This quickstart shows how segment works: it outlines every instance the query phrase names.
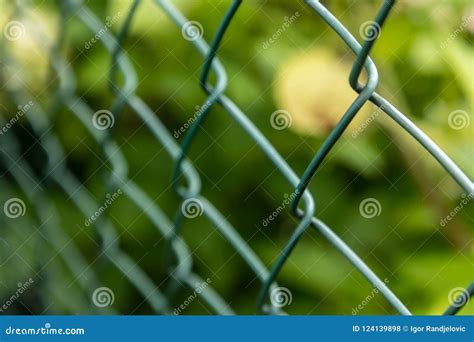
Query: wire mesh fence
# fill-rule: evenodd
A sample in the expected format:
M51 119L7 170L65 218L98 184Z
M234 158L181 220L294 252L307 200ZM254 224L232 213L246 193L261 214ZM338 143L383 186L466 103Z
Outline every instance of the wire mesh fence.
M267 314L285 314L283 308L293 297L290 290L277 284L279 274L303 235L315 230L367 280L386 300L397 314L411 315L409 308L345 241L319 218L317 197L308 190L311 180L365 102L371 102L423 146L469 197L473 197L474 183L447 154L405 115L376 91L379 79L377 68L369 55L379 36L396 1L385 0L373 21L368 21L364 29L364 40L361 45L339 20L319 1L307 1L306 5L314 12L314 20L323 20L329 27L355 55L348 83L358 96L326 138L300 177L247 115L226 93L228 79L224 61L218 58L219 48L241 5L241 1L231 1L210 43L205 42L200 22L188 20L171 1L155 0L154 5L172 20L192 49L202 55L203 61L199 84L206 98L189 124L173 135L137 92L139 76L124 47L141 1L133 1L118 32L114 35L108 22L104 25L87 5L79 0L59 1L57 39L51 40L31 11L33 4L19 0L5 30L1 48L2 72L2 87L9 100L20 108L15 118L2 118L1 157L6 171L2 177L1 201L5 204L1 224L9 234L2 238L4 266L12 255L23 255L15 241L28 241L33 233L43 237L27 260L37 279L45 283L43 296L61 299L70 312L117 313L111 307L115 294L110 288L101 285L96 263L102 268L114 267L142 295L142 299L156 314L179 314L187 304L176 306L176 297L186 288L193 293L186 301L199 297L214 314L235 314L231 304L213 287L209 278L205 279L194 270L193 262L196 256L188 245L182 229L186 221L200 216L223 236L261 283L261 289L256 299L256 312ZM265 264L215 203L202 194L200 172L187 156L194 146L199 129L212 120L214 108L220 108L247 134L293 190L288 201L288 209L297 222L294 231L279 255L270 266ZM173 161L173 172L169 185L181 199L173 216L169 215L147 191L133 180L122 144L117 141L115 128L125 115L135 115ZM102 44L109 56L109 86L112 99L110 108L94 108L77 89L75 71L65 52L70 18L76 18L94 37L85 45ZM116 221L108 216L107 208L120 196L128 198L144 215L163 239L164 280L158 283L123 246L121 233ZM27 18L38 24L31 32L35 42L45 53L51 66L50 81L55 90L50 96L51 100L46 106L31 100L36 96L21 82L12 82L5 74L21 75L22 70L10 52L9 44L24 33L25 28L21 21ZM98 155L104 168L99 173L105 188L97 200L68 165L69 150L61 143L56 124L64 114L74 117L98 146ZM50 189L59 189L62 197L72 202L84 218L86 226L94 229L95 235L91 242L98 250L97 256L91 264L88 257L62 227L55 197L51 198ZM71 275L71 284L80 284L66 299L45 275L60 258ZM9 127L22 118L40 147L37 158L32 160L21 149L22 142ZM467 303L473 292L472 285L453 293L453 302L445 314L455 314ZM368 77L362 84L359 80L364 70ZM182 145L175 139L183 135Z

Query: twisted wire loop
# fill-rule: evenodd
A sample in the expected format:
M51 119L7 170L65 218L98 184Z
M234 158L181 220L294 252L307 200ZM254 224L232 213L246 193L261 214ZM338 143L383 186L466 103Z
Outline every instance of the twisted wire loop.
M135 201L168 241L172 239L171 243L178 265L170 274L173 279L177 279L188 287L195 288L197 282L203 282L196 274L191 273L192 263L191 255L181 239L174 239L169 220L147 195L136 186L127 186L133 183L129 181L124 187L125 194L129 190L134 192L129 194L130 198ZM259 277L263 278L267 272L263 264L236 231L208 200L203 197L199 197L203 205L203 211L209 219L222 234L227 237L230 243L235 246L239 253ZM135 113L139 116L154 135L163 145L174 160L180 157L180 149L168 131L144 102L131 91L127 94L122 94L125 101ZM224 314L234 313L209 285L200 294L217 313ZM183 173L187 178L190 192L199 194L200 180L197 173L189 162L185 161L183 165ZM126 55L117 52L115 61L126 79L134 72ZM93 14L89 12L83 15L84 7L82 7L79 16L93 32L100 27L96 21L91 21ZM101 41L110 52L118 45L111 34L104 34ZM124 39L127 34L122 34ZM84 124L89 123L85 119Z
M191 146L194 138L196 136L198 127L202 124L213 106L216 102L218 98L224 91L227 85L227 79L225 75L217 78L217 85L207 98L204 103L200 108L204 108L194 123L186 133L177 159L175 162L175 166L172 177L172 185L176 192L185 200L189 200L199 197L200 187L195 189L195 192L179 187L178 182L182 168L182 165ZM233 2L221 23L214 37L212 45L205 62L200 79L200 83L201 87L207 87L207 77L208 79L211 64L217 52L218 47L231 20L238 8L241 2L240 0L233 1ZM185 218L183 210L178 209L173 224L173 233L172 240L176 237L180 230ZM172 278L167 292L170 296L174 294L177 289L176 284Z
M409 314L409 312L401 302L388 287L340 237L336 234L325 224L320 220L313 217L315 206L314 201L309 191L304 190L302 197L305 202L306 211L298 210L297 214L301 221L285 251L282 254L284 259L288 254L288 249L291 249L297 242L299 237L306 228L310 225L316 229L348 259L380 292L397 311L404 314ZM296 187L299 182L299 178L273 146L240 109L234 102L223 94L219 97L218 102L231 116L255 141L269 159L277 168L289 182L292 186ZM172 5L169 1L163 0L155 0L179 27L184 27L188 21L177 8ZM268 290L273 287L268 285L276 278L277 272L274 271L271 275L267 277L260 293L257 305L259 309L268 313L275 313L271 310L266 310L265 301ZM191 41L201 55L207 56L210 49L204 39L199 38ZM216 75L226 74L224 68L218 58L215 57L211 65ZM276 271L281 267L278 263ZM280 263L285 261L280 259Z
M96 275L88 267L84 257L66 232L60 228L59 213L54 204L45 191L39 187L40 182L35 175L31 168L22 158L17 146L20 146L18 141L14 135L5 135L0 141L1 157L7 167L9 173L18 185L22 192L33 206L35 214L39 221L39 230L52 250L59 255L72 274L77 280L83 292L77 296L84 298L84 296L92 292L99 285ZM37 275L42 280L41 274L45 271L48 263L38 260L38 268ZM15 197L7 194L13 190L8 190L8 185L2 182L2 195L5 199ZM24 226L29 227L36 226L33 222L29 222ZM12 226L14 232L24 231ZM2 224L11 225L7 220L2 220ZM5 124L3 118L0 122L0 124ZM23 236L23 239L27 241L27 237Z
M37 110L32 112L31 117L27 117L29 121L33 123L31 118L36 120L41 119L41 125L33 125L36 134L40 137L40 141L48 156L50 167L46 169L46 174L59 185L78 207L87 218L96 210L97 206L90 196L83 188L79 181L65 168L64 163L66 159L58 140L47 128L52 126L48 121L46 114ZM96 229L102 239L104 248L100 252L130 280L143 295L156 312L170 312L167 307L166 300L142 269L136 265L132 258L118 248L118 236L113 226L109 221L100 217L91 223ZM92 110L78 98L74 97L74 80L72 72L68 72L69 65L56 54L53 48L52 53L52 64L58 73L61 84L67 90L59 89L55 99L61 101L77 115L77 108L81 109L80 118L87 122L90 130L99 141L106 141L91 124ZM108 153L114 153L118 155L117 149L112 146L105 146L104 150ZM37 37L36 42L44 43L45 35ZM124 192L129 188L124 187Z
M419 129L392 105L375 92L378 76L376 67L368 56L375 40L367 40L362 50L354 38L355 43L359 46L356 50L357 58L351 72L350 81L352 87L360 94L357 100L346 113L339 128L341 135L345 126L368 99L377 104L426 148L462 187L465 191L472 192L472 183L469 179L449 157L424 134L419 134ZM293 212L302 220L274 267L272 272L263 287L258 300L258 308L262 308L268 289L267 284L273 281L294 246L307 227L305 214L313 211L314 201L306 188L311 176L311 171L308 171L306 177L309 179L299 181L295 174L266 139L231 100L222 95L218 101L236 120L257 142L262 149L283 173L295 187L297 196L294 201ZM380 292L397 311L402 314L411 314L405 306L360 258L324 223L311 215L310 224L315 228L337 248ZM170 17L182 28L186 24L187 20L181 13L166 0L156 0ZM381 26L387 17L395 1L386 1L377 15L375 23ZM207 56L211 50L201 37L192 41L192 43L202 55ZM369 73L369 83L364 87L360 86L357 82L363 64ZM309 207L306 212L297 208L299 200L306 195L309 196ZM225 72L217 57L212 66L217 74ZM316 6L329 12L318 2L307 2L311 6ZM331 137L326 140L326 145L330 150ZM374 25L373 31L379 29ZM332 133L334 137L339 133ZM192 126L197 126L195 121Z
M312 177L331 149L339 139L356 114L366 102L375 89L378 83L378 73L369 73L368 81L358 96L348 109L334 129L331 132L318 151L313 159L308 166L295 190L296 195L293 200L291 208L294 215L298 216L298 203L302 194L307 188ZM304 229L296 230L272 269L272 274L274 279L280 271L287 259L308 226L305 225ZM357 82L364 63L376 39L370 39L368 37L360 54L351 72L351 78ZM377 16L376 20L373 24L374 30L382 26L394 1L387 1L388 6L384 6ZM395 301L396 305L400 308L400 312L406 314L410 314L400 301ZM264 287L260 298L263 298L264 294L268 291L268 287Z
M369 101L379 107L424 147L452 177L466 193L472 194L474 189L472 180L423 132L394 106L375 91L379 80L377 69L369 55L396 0L385 0L368 30L372 33L361 46L341 23L317 0L306 0L307 5L320 16L356 55L349 77L349 84L358 95L320 147L300 178L263 134L240 108L226 95L227 73L218 56L219 45L243 1L232 0L209 45L200 35L189 41L204 59L199 82L207 96L200 114L187 131L180 146L166 127L142 99L136 95L138 80L134 67L123 48L141 0L133 0L124 22L116 36L106 30L99 40L111 57L108 84L113 97L110 111L118 121L127 106L138 118L174 161L171 185L180 198L180 208L189 200L195 200L200 204L204 218L227 240L261 282L261 288L257 300L257 311L267 314L286 314L272 301L268 302L269 293L278 288L277 280L279 273L303 234L311 227L316 230L366 278L398 313L405 315L412 314L401 301L361 258L327 225L317 218L315 200L308 187L320 165L364 104ZM177 210L173 218L168 217L154 199L128 177L128 161L114 138L114 129L100 130L95 128L91 120L95 111L77 94L74 71L63 54L68 19L75 16L90 32L98 32L102 27L101 22L82 0L60 1L58 40L54 43L49 41L39 25L34 32L34 39L39 46L50 54L53 76L60 80L47 111L37 104L26 113L26 119L37 137L47 159L40 178L17 148L20 142L11 130L0 139L0 155L12 178L35 209L35 218L47 235L50 248L58 253L80 287L83 296L89 297L100 284L99 277L70 237L60 227L58 211L45 188L54 183L72 202L86 218L97 209L97 202L66 165L67 155L52 127L61 110L66 109L77 118L100 148L103 161L110 165L110 171L102 174L105 185L102 199L112 190L120 189L142 212L167 244L165 256L168 266L166 279L159 285L120 246L120 236L110 218L104 213L91 223L100 244L99 257L105 257L137 290L153 311L159 314L172 314L172 300L181 288L201 289L198 294L214 313L225 315L235 312L212 286L200 287L203 279L193 271L193 255L180 233L187 219L181 210ZM216 105L226 112L253 140L278 171L296 191L289 212L299 220L293 233L270 270L214 204L201 194L201 179L193 164L187 157L198 131ZM153 0L180 29L185 29L189 20L168 0ZM474 283L443 313L447 315L456 314L474 293ZM24 103L33 96L27 90L7 87L8 95L17 104ZM0 48L0 58L10 66L15 66L2 41ZM12 191L7 183L0 179L0 198L7 198ZM33 21L37 19L29 14L27 9L17 6L13 15L28 16ZM367 71L368 79L365 85L359 83L359 77L363 69ZM33 221L28 217L23 225L33 227ZM215 85L208 82L211 71L215 77ZM7 221L0 217L1 224L10 225ZM99 313L114 313L113 308ZM119 73L124 83L119 84ZM0 70L0 82L4 75ZM70 307L74 313L78 308Z
M112 140L103 140L99 133L91 124L92 110L80 99L71 97L67 104L95 138L99 144L110 144L102 148L112 160L114 181L123 191L146 215L155 227L165 236L169 235L171 224L165 214L143 190L130 180L126 179L126 162L119 149ZM171 313L167 299L152 282L144 272L137 268L140 272L130 279L156 311L163 313ZM117 91L118 97L115 103L126 102L134 90L134 72L125 59L120 59L119 66L124 68L126 91L121 89ZM207 287L201 294L217 312L223 314L229 313L229 310L225 304L211 288ZM181 240L175 240L173 246L181 261L180 265L186 270L191 268L190 253L185 243ZM80 7L80 19L95 33L101 24L86 7ZM115 48L116 42L110 34L101 38L109 51ZM65 68L58 68L59 77L70 83L73 77L72 73L64 74ZM197 275L190 274L188 283L194 288L196 282L203 283ZM120 53L115 53L115 59L119 58ZM65 92L72 90L66 87ZM119 110L120 105L114 107ZM119 269L128 269L123 267Z
M1 152L0 156L6 165L8 172L28 199L35 209L35 213L47 238L47 242L51 247L63 260L85 293L89 295L99 284L97 277L87 264L84 257L68 234L60 228L59 213L49 195L42 186L43 179L38 179L33 170L24 159L19 149L20 143L14 134L5 134L0 140ZM62 149L54 135L47 137L49 124L40 107L36 106L26 112L26 117L33 129L41 139L41 145L46 151L50 149L55 150L58 154L48 156L49 166L46 171L44 178L48 180L51 173L62 174L65 158L61 155ZM23 95L17 89L3 88L15 104L22 105L33 97ZM1 59L5 62L10 61L9 66L13 64L6 53L6 49L2 40L0 51ZM3 70L0 77L3 84L7 84L4 80ZM106 308L105 312L114 313L112 309ZM58 162L54 167L50 166L54 160ZM0 123L3 127L5 123L2 117Z
M420 129L393 105L374 90L369 99L373 103L388 115L415 139L431 154L467 194L474 194L474 183L445 152ZM318 1L314 0L306 0L307 4L337 33L348 47L357 55L357 59L351 72L349 83L353 89L360 93L363 88L357 82L356 71L362 60L361 59L364 54L364 49L367 44L362 48L355 38L351 34L337 19L333 14ZM395 1L393 0L386 0L379 14L380 17L375 20L384 20ZM367 53L364 58L367 72L370 74L376 74L377 70L375 65Z

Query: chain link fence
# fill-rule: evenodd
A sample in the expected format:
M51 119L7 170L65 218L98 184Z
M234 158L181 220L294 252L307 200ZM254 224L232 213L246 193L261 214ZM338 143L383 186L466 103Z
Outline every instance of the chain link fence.
M80 285L76 292L65 296L46 282L43 291L60 300L74 312L117 313L110 307L114 300L114 292L100 283L100 276L74 241L61 227L60 215L49 190L60 189L63 198L71 201L95 232L94 243L97 247L101 267L115 267L143 298L156 314L180 314L184 307L176 305L176 296L186 287L193 293L185 301L190 302L197 296L216 314L234 314L232 306L213 288L211 278L204 279L194 272L193 263L194 255L181 232L186 220L201 216L226 239L261 283L261 290L256 300L256 313L284 314L283 306L291 300L291 292L277 283L279 274L301 237L316 230L325 239L381 294L397 313L410 316L410 310L377 274L329 226L318 218L317 197L307 189L320 166L363 105L370 101L422 145L457 183L467 196L473 196L473 181L427 135L386 99L376 92L379 79L376 66L369 56L396 1L385 0L373 21L368 21L363 30L364 40L361 45L339 20L319 1L306 1L307 6L314 12L314 20L323 20L353 52L356 57L349 78L350 86L358 95L320 147L300 178L270 142L231 98L225 95L228 80L224 62L218 58L218 50L226 31L237 14L242 1L232 1L209 45L203 38L203 29L199 22L188 20L171 1L155 0L155 6L173 20L189 44L189 49L194 49L204 58L199 83L207 98L185 128L173 135L137 92L139 80L132 61L123 48L141 1L132 1L123 24L116 35L81 0L66 0L58 3L59 18L57 40L51 41L39 23L32 32L35 40L48 57L51 65L51 85L57 85L47 107L30 100L36 96L21 83L8 82L4 73L22 74L22 70L10 53L9 44L24 33L23 18L38 21L31 13L33 4L19 0L4 32L1 48L3 90L11 102L18 106L19 110L14 118L2 117L1 156L6 171L1 180L5 216L0 216L1 224L10 235L2 240L2 258L8 261L9 256L19 254L14 241L27 241L34 232L44 237L27 260L40 280L58 257L69 270L73 282ZM298 222L290 239L272 265L266 265L213 202L202 195L200 173L186 156L194 145L198 129L212 119L212 110L219 106L249 136L294 190L289 197L288 209ZM128 162L113 130L124 115L136 115L174 162L171 186L181 200L172 218L129 174ZM114 99L109 109L94 109L77 90L75 74L71 62L63 51L67 43L68 23L73 16L95 36L85 45L102 44L110 56L109 87ZM123 247L116 222L107 216L107 208L120 196L126 197L135 204L165 241L164 253L166 280L158 284ZM96 142L104 168L100 177L106 185L100 200L96 200L68 166L69 151L61 144L56 124L62 115L71 115L81 122L85 130ZM21 119L25 121L41 148L34 166L21 150L22 141L8 128ZM454 314L466 304L473 292L473 285L454 293L452 304L444 314ZM73 301L74 297L91 301L96 305L82 307ZM359 80L364 69L368 79L363 84ZM182 145L177 144L176 135L183 136ZM21 220L10 219L22 216Z

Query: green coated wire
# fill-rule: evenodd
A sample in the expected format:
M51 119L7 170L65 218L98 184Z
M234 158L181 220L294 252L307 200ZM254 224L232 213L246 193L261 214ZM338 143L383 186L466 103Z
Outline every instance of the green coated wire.
M374 92L369 100L378 106L403 128L415 139L431 154L462 188L468 194L474 194L474 184L467 176L439 147L420 129L387 100L380 95ZM331 27L358 56L361 51L361 47L357 41L343 25L322 5L317 1L308 1L309 6L313 8ZM450 307L445 314L455 314L465 305L467 300L459 305ZM352 87L358 92L362 89L361 85L357 84L357 77L354 76L350 82ZM376 68L369 56L366 61L369 65L368 74ZM471 298L473 290L473 284L468 288Z
M13 256L19 254L18 248L22 249L28 246L32 239L32 234L40 234L43 238L33 242L35 244L31 248L30 254L34 260L27 260L36 263L32 265L29 263L29 270L35 273L32 275L28 271L22 272L15 268L15 275L11 276L11 281L20 277L24 279L31 275L36 287L40 287L65 307L66 311L72 314L79 314L84 315L90 313L90 309L88 305L81 305L79 301L72 302L66 299L63 293L59 293L53 289L58 288L56 283L52 284L57 279L51 280L50 276L51 272L50 267L62 266L54 256L59 254L62 262L71 273L74 274L74 269L70 269L68 259L73 256L68 253L62 253L61 249L70 241L66 238L58 243L53 243L53 240L59 241L58 237L53 236L52 231L45 229L47 224L41 224L38 226L28 215L24 215L21 219L13 221L0 214L0 226L2 226L2 232L8 231L18 238L18 242L19 246L13 245L0 238L2 254L9 257L2 259L2 267L6 267L7 263L11 261L13 263ZM0 179L0 200L2 203L19 195L9 185L5 180ZM83 300L84 296L83 289L77 289L72 286L68 286L68 295ZM48 259L45 258L50 256L45 250L45 245L50 248L55 255ZM8 141L14 142L13 134L9 134ZM46 307L44 313L50 312L49 307ZM27 261L21 257L22 265ZM25 190L20 185L21 191ZM83 303L88 303L87 298ZM35 257L41 254L41 258ZM94 313L98 313L96 309ZM59 231L60 235L63 233Z
M458 295L443 314L444 315L456 315L470 300L474 295L474 282L473 282L465 289L460 291L459 295Z
M175 144L168 131L163 128L163 127L145 104L140 99L135 96L130 96L128 99L130 106L143 118L144 122L155 134L155 135L169 151L171 155L176 159L179 154L179 149ZM238 240L238 234L230 234L228 238L232 238L231 242L235 245L239 245L239 253L247 260L252 260L252 266L260 264L261 265L260 261L256 259L254 254L250 253L250 249L242 239ZM216 218L212 205L209 203L206 205L210 208L204 208L204 213L215 223L220 223L215 227L223 231L235 231L235 229L222 217ZM85 13L82 18L92 29L96 29L100 26L90 21L91 15L90 13ZM114 45L107 33L102 38L102 42L106 45L107 49L111 49ZM119 62L126 70L128 67L126 58L121 58ZM192 179L195 185L199 185L198 178ZM184 169L188 172L192 171L192 169L186 168ZM195 177L193 171L188 175ZM189 284L189 279L183 279Z
M291 206L292 211L296 212L301 196L302 191L306 189L317 170L336 143L342 135L352 120L357 114L362 107L368 100L377 87L378 81L378 74L375 69L373 72L369 72L368 81L353 103L352 103L338 123L323 142L316 154L309 164L304 172L300 182L296 188L297 192ZM350 82L357 82L362 69L362 66L366 64L366 60L379 35L375 33L375 37L368 36L362 48L358 54L350 75ZM393 5L394 0L386 0L379 11L374 21L371 25L373 32L377 32L383 25Z
M225 235L231 243L248 263L258 276L264 278L267 271L261 262L235 230L218 211L214 208L212 204L202 197L199 198L203 205L204 213L221 233ZM180 149L176 146L169 133L162 125L144 103L136 97L129 98L129 103L132 107L150 128L155 135L163 144L170 154L176 159L180 153ZM190 183L196 185L190 187L189 192L198 193L199 185L195 177L194 173L188 173L193 170L188 168L184 170L187 171ZM185 277L187 272L179 269L175 271L180 274L179 279L184 278L184 280L189 286L189 281ZM197 276L189 274L189 276L194 278ZM186 160L183 165L188 166ZM206 291L202 295L207 296ZM165 235L169 238L169 233Z
M172 176L172 183L173 187L178 194L182 196L184 200L197 197L198 193L183 189L178 186L178 180L180 176L182 164L186 157L199 127L204 121L211 109L217 101L218 97L224 92L227 85L227 77L218 77L216 86L200 108L204 109L185 134L178 158L175 162L175 165ZM216 55L217 50L228 27L233 17L241 3L241 0L234 0L224 16L214 36L211 46L203 67L200 79L200 83L202 87L206 86L209 73L212 62ZM181 228L184 222L184 216L183 211L179 208L176 213L173 225L173 238L178 235ZM171 281L167 293L171 298L176 291L176 282Z
M170 2L166 1L157 1L156 2L176 23L179 27L183 27L189 22ZM226 79L225 71L219 61L217 57L212 60L211 65L213 68L218 80L217 82L219 85L219 78ZM193 40L194 44L198 45L200 52L206 56L208 55L208 47L201 38ZM273 149L271 156L275 157L284 163L283 158L277 154L272 145L266 141L264 144L266 148ZM218 222L222 221L221 226L224 221L220 217L220 220L215 220L211 215L216 212L204 209L204 213L214 222ZM267 281L268 277L266 277L266 271L265 274L258 274L259 278L263 281ZM275 283L271 284L271 288L276 288L278 284ZM219 97L219 103L222 103L224 96ZM309 203L310 208L312 204L312 200L310 196ZM272 308L276 312L280 312L279 308ZM247 252L245 258L253 255ZM308 217L308 222L311 218L311 215L307 215ZM206 88L206 91L210 92L210 90ZM237 251L241 251L240 247ZM261 279L263 275L265 278ZM257 139L261 139L258 136Z
M345 243L328 227L320 221L312 217L312 212L314 212L314 202L310 193L306 190L303 197L307 204L307 208L306 212L298 212L299 217L309 217L312 226L315 228L343 254L380 292L397 311L404 314L410 314L408 310L386 285ZM262 150L289 182L294 186L298 184L299 178L273 146L248 118L230 99L224 95L220 97L219 102L222 106L233 118L257 143ZM188 21L169 1L163 0L154 0L170 17L179 27L183 27ZM204 57L207 55L208 47L204 40L200 38L192 41L192 43ZM217 57L212 64L215 73L218 77L225 72Z
M48 227L49 237L52 245L79 282L84 291L90 294L97 287L99 283L94 273L89 270L83 256L66 232L62 231L58 218L59 214L51 200L49 199L32 169L22 159L21 153L15 147L20 144L11 133L5 135L1 140L3 154L9 152L8 156L3 157L10 173L19 185L25 194L34 205L37 215L44 226ZM47 130L45 121L39 114L39 105L37 104L26 112L26 117L31 123L33 129L37 132L39 137L42 137ZM17 91L4 86L4 89L11 99L19 105L27 103L32 97L20 97ZM9 59L3 41L0 48L1 57L5 64ZM0 73L0 78L3 84L6 84L3 79L3 69ZM13 15L19 15L21 11L18 7ZM52 144L50 141L42 146L45 147Z
M357 53L356 59L351 70L349 78L349 82L351 86L355 88L358 83L358 79L362 71L362 69L377 38L379 37L381 28L395 3L395 0L385 0L385 1L380 10L377 14L374 22L370 23L369 32L363 46L359 53Z
M445 152L441 149L420 129L401 112L387 100L377 93L375 91L369 100L376 105L387 114L426 149L440 164L448 173L460 186L467 194L474 194L474 183L452 160ZM321 17L341 38L356 55L361 51L361 47L357 41L344 26L339 22L335 16L318 1L307 1L308 5L317 12ZM369 66L368 73L376 71L375 65L368 56L366 63ZM353 89L360 92L362 88L359 84Z
M303 221L297 228L291 238L289 242L285 247L278 260L273 267L272 271L266 282L264 284L260 293L257 306L261 309L263 308L265 298L270 288L270 284L275 280L277 275L283 266L286 260L293 249L296 245L302 235L306 230L311 222Z
M111 112L115 115L119 115L126 103L126 93L122 90L117 90L117 74L118 60L121 56L123 52L122 42L124 42L130 28L133 18L135 15L141 0L134 0L132 3L125 19L125 21L116 37L116 46L114 50L111 55L111 65L109 73L109 87L112 93L116 95L116 98L112 106ZM136 87L136 86L130 89L130 94L134 92Z
M214 303L209 303L219 312L223 314L231 313L231 310L224 304L222 300L217 300L217 296L211 293L211 289L208 286L202 293L204 298L210 300L214 300ZM187 285L193 284L197 276L190 274L189 275L190 263L184 260L180 265L189 271L178 272L178 274L182 273L190 276L190 278L184 280ZM91 19L93 16L91 13L87 12L81 16L83 21L92 29L97 29L98 23ZM127 58L121 58L118 62L121 68L125 69L126 78L134 70L129 67ZM115 45L114 41L108 34L101 38L103 42L109 50ZM152 124L156 123L156 119L153 119L153 115L148 114L145 121L147 124L151 124L155 128L157 126ZM153 208L155 212L157 209L152 206L144 207L142 204L141 207L147 215L151 215L149 213ZM134 96L128 96L127 100L130 104L132 103L131 98L135 100L133 103L135 106L139 99ZM134 196L130 196L132 199L137 200L139 194L134 194ZM152 203L151 199L148 199L144 202ZM141 193L142 198L147 195ZM138 113L143 115L143 110ZM170 236L166 231L166 236ZM159 215L155 215L156 218ZM186 259L190 259L188 256ZM209 288L209 293L207 292Z
M20 145L11 132L0 139L1 155L12 177L33 206L41 224L45 229L45 233L49 241L54 250L62 259L71 272L78 281L80 286L86 294L90 294L97 287L99 283L95 276L95 274L88 269L87 264L83 256L72 241L68 234L61 229L58 219L59 213L52 202L45 193L43 188L38 187L39 183L33 171L22 158L20 152L15 147ZM0 120L0 124L4 124L4 120Z
M320 223L318 226L318 222L317 219L314 223L314 220L310 223L312 223L312 225L319 229L322 232L324 232L323 226L322 228ZM369 278L371 278L370 275L371 277L370 273L368 273L365 271L364 270L365 274L363 275L369 275L368 279ZM222 99L219 101L225 103L223 104L224 106L226 105L225 101L222 101ZM355 261L349 258L347 258L352 262ZM300 212L298 212L298 214L303 214ZM348 253L344 255L351 255ZM327 237L330 237L330 235L327 235ZM226 98L224 97L223 97L224 99ZM228 102L227 105L229 105ZM242 117L239 118L242 119ZM214 63L213 64L214 66ZM231 107L232 109L232 106ZM258 135L257 136L258 138Z
M123 272L144 296L155 310L167 312L166 305L160 297L164 298L157 290L147 278L147 277L135 264L129 257L117 248L117 237L109 223L100 218L92 225L101 227L101 235L108 244L107 251L102 252L117 266L117 268ZM71 197L73 200L77 200L76 204L80 207L84 214L89 215L97 206L89 203L91 202L86 193L79 193L80 187L76 187L72 184L76 183L72 176L65 180L62 176L57 182ZM53 60L53 65L62 73L59 75L64 75L64 71L68 68L67 64L57 65L58 61ZM60 149L56 143L56 146L48 150L53 150L57 153ZM77 99L73 101L73 106L78 104L80 100ZM69 84L62 79L62 85ZM64 99L64 96L57 96L56 98ZM55 160L60 159L52 157L51 160ZM42 116L34 116L35 119ZM69 93L67 90L63 93ZM53 58L55 57L53 52ZM42 117L45 118L44 114Z
M175 164L172 181L173 185L177 187L177 182L183 161L186 157L199 127L204 121L211 109L217 101L221 94L223 94L227 85L227 78L225 74L217 79L217 84L210 93L203 105L204 109L185 134L184 140L181 146L181 152ZM234 0L225 14L218 28L210 45L210 48L206 56L205 61L200 78L200 84L203 89L208 88L207 81L211 68L211 66L223 37L231 21L241 4L242 0ZM197 194L189 194L183 197L192 197Z
M218 213L210 202L201 197L201 200L204 204L204 213L224 235L226 235L231 243L248 263L257 274L261 278L265 277L267 271L261 262L252 251L241 237L235 233L235 229L227 222L223 216ZM179 148L175 143L168 131L166 130L149 109L140 99L134 96L129 96L128 99L129 104L144 121L145 124L152 130L155 135L163 144L174 158L178 157L180 152ZM198 178L195 178L195 172L188 173L193 170L188 167L184 169L187 171L191 181L190 192L198 190L199 186ZM190 285L190 277L197 277L190 274L188 275L189 271L176 271L182 277L187 276L184 280L186 284ZM124 59L119 61L121 68L124 68L125 76L127 68L126 59L124 55ZM107 34L103 38L104 43L108 48L113 44L109 44L109 38ZM220 302L221 312L225 312L230 313L231 311L223 306ZM211 297L204 292L203 296Z
M192 264L190 261L190 254L182 241L174 241L173 236L167 233L171 230L165 230L164 234L175 253L178 256L179 266L176 270L177 278L183 280L185 284L195 289L196 282L200 279L197 275L191 273ZM137 7L138 3L135 3L126 20L124 26L123 26L116 42L117 48L113 54L115 57L112 61L112 65L121 65L120 61L117 59L123 57L121 46L127 35L127 32L131 22L131 19ZM220 297L208 286L202 293L202 297L221 314L231 314L232 312ZM165 223L167 227L171 226L164 214L160 214L160 219L152 221L159 226ZM120 94L125 103L133 92L132 91L127 95ZM127 73L127 68L124 69L125 78L130 77L130 73ZM111 75L115 80L114 70L111 71ZM148 199L143 201L143 205L147 202L152 202ZM151 211L147 208L142 206L142 209L146 211ZM135 191L141 191L136 185L135 187ZM158 208L154 208L154 212L158 212ZM134 196L130 196L136 198L137 192ZM152 217L156 219L156 215ZM203 283L201 279L199 283ZM142 191L142 198L144 194ZM176 277L172 277L174 280Z

